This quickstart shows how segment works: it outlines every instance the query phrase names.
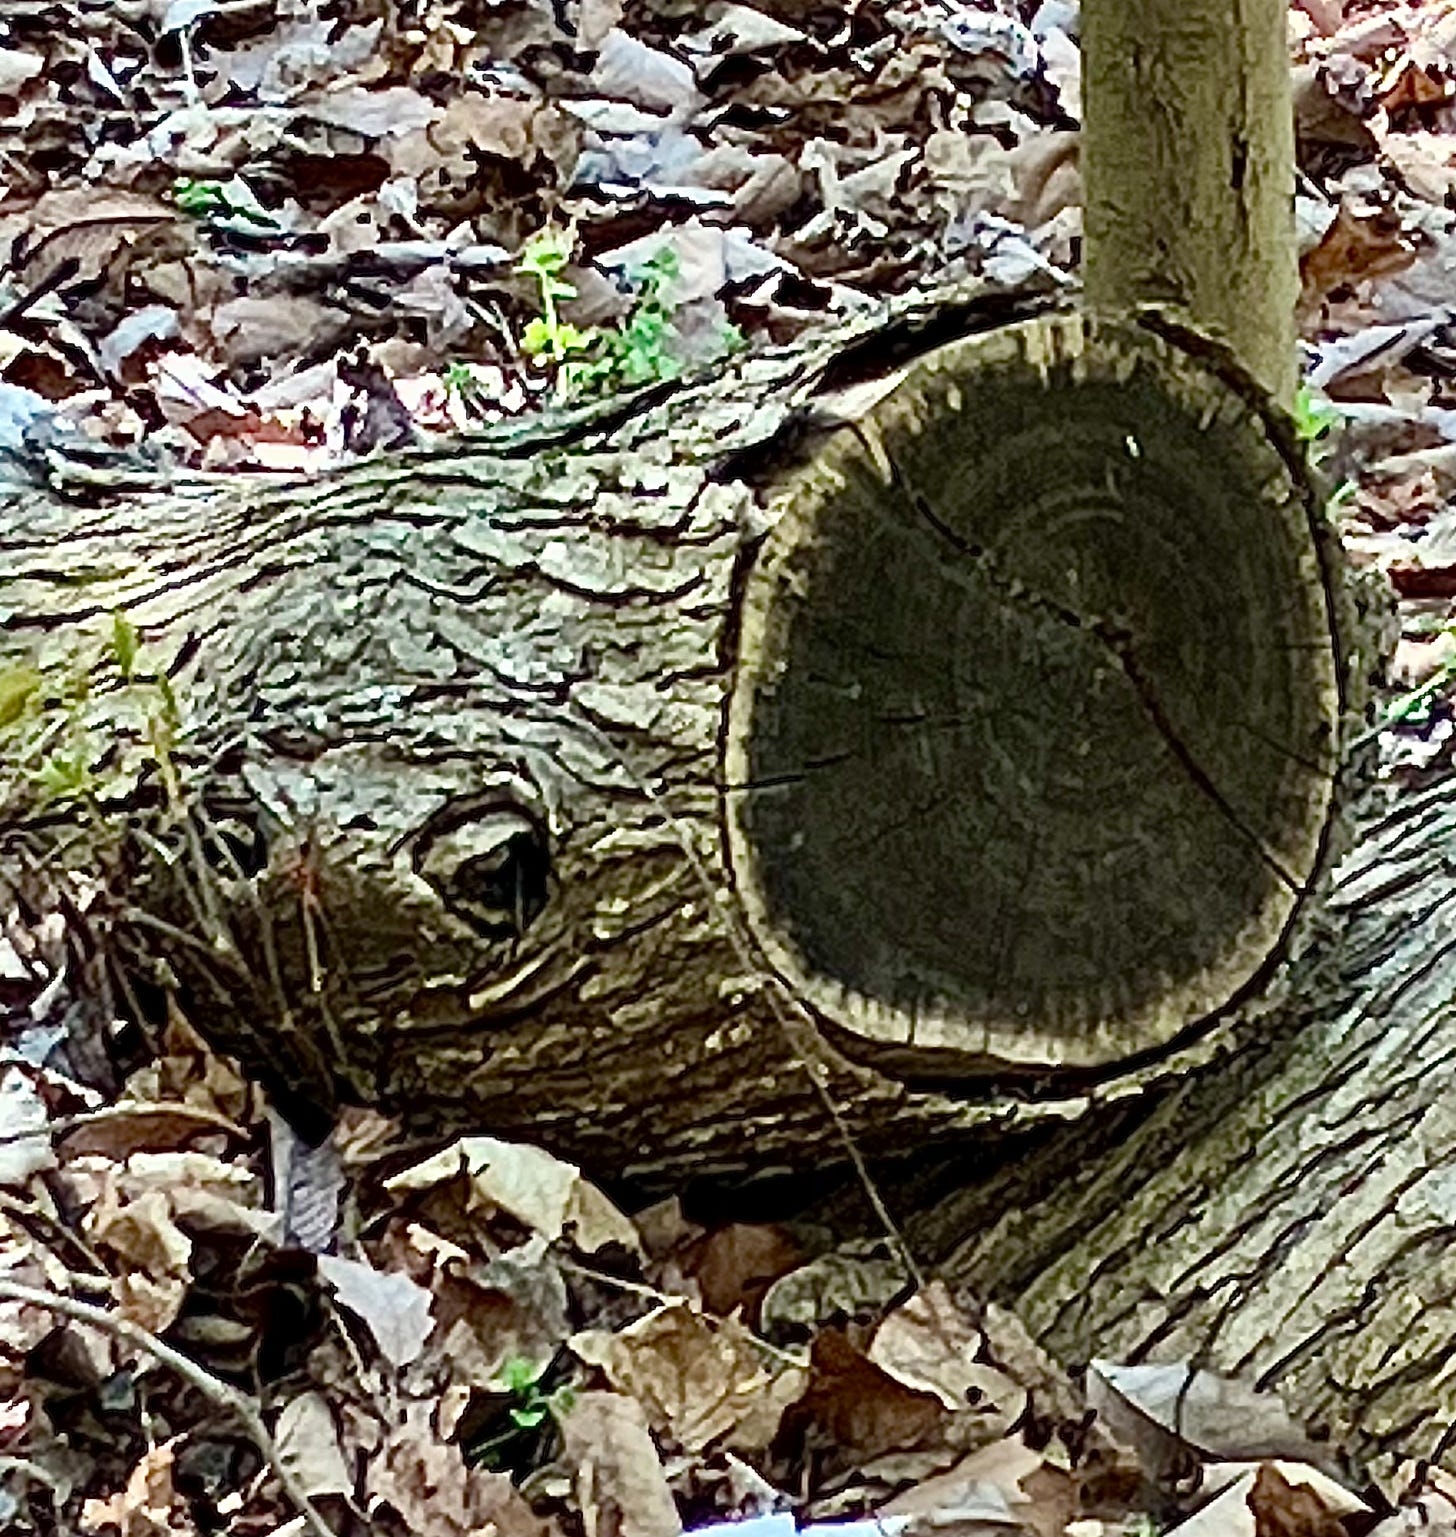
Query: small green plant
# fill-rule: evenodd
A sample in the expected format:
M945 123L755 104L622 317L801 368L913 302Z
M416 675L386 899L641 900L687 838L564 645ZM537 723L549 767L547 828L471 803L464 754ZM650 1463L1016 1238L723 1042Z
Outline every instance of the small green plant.
M159 772L170 798L177 790L173 750L180 721L180 707L170 680L161 670L147 670L138 630L125 613L113 612L99 652L81 638L68 661L41 669L28 663L0 669L0 741L3 745L4 782L0 784L0 801L24 792L28 801L41 807L60 802L81 802L96 810L108 789L121 789L149 767ZM104 740L90 716L93 666L114 664L122 686L107 693Z
M172 184L172 199L183 212L203 222L222 225L239 224L271 233L281 232L282 226L276 218L260 205L249 187L238 176L225 183L221 181L178 177Z
M496 1470L523 1473L541 1461L553 1436L556 1423L571 1410L575 1395L568 1385L549 1386L555 1362L538 1363L522 1358L512 1358L504 1364L492 1388L490 1411L466 1449L469 1462Z
M1150 1513L1138 1512L1127 1518L1123 1524L1124 1537L1161 1537L1164 1528L1161 1522Z
M1317 462L1330 448L1333 434L1343 420L1342 414L1323 396L1317 393L1307 384L1301 384L1297 390L1292 414L1296 435L1306 446L1311 458Z
M681 368L671 349L677 334L672 321L671 287L681 273L678 258L671 246L664 246L649 259L635 276L638 293L628 317L616 331L605 333L598 369L604 383L613 388L631 388L676 376Z
M521 339L522 347L537 366L548 364L556 369L559 377L568 360L588 350L593 344L593 336L562 320L558 308L559 301L576 297L576 287L559 276L571 258L572 242L569 235L547 229L526 244L516 270L536 279L542 313L527 325Z
M447 365L441 378L448 396L456 397L467 416L480 417L494 403L492 392L478 370L471 364L458 360L452 360Z
M680 275L679 259L671 246L664 245L630 275L635 297L627 316L616 327L579 328L561 318L559 303L576 296L576 288L561 276L571 258L573 243L568 234L546 230L527 243L516 269L536 279L541 312L522 332L521 346L535 366L552 371L560 398L606 395L676 377L681 373L680 337L673 319L676 307L673 289ZM719 355L729 355L747 344L737 325L723 325Z

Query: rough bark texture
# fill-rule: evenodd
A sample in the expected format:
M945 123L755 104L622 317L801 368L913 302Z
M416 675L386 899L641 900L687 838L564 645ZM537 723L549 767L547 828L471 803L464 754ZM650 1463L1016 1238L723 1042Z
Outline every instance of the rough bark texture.
M1449 781L1381 797L1338 878L1329 908L1329 931L1287 1002L1162 1101L1142 1125L1113 1124L1057 1138L989 1186L960 1192L910 1223L916 1242L985 1294L1012 1302L1040 1338L1066 1359L1197 1361L1275 1387L1300 1416L1325 1425L1364 1471L1387 1473L1400 1459L1425 1456L1452 1465L1456 1439L1456 1010L1453 1006L1456 810Z
M437 451L367 463L312 483L187 482L120 500L71 479L69 496L17 492L4 508L13 867L83 836L108 859L95 921L137 1006L181 978L198 1024L245 1050L298 1105L356 1094L430 1120L523 1133L602 1169L739 1168L823 1157L846 1132L871 1153L956 1128L1067 1115L1208 1055L1223 1017L1271 987L1332 840L1334 747L1361 661L1329 542L1291 445L1238 374L1147 331L1041 318L963 342L1038 306L985 295L958 303L921 301L715 378Z
M1122 312L1148 303L1178 311L1191 323L1224 340L1278 400L1292 400L1297 359L1293 321L1298 282L1293 211L1294 130L1283 0L1085 0L1081 9L1084 122L1080 152L1086 194L1084 274L1089 303Z

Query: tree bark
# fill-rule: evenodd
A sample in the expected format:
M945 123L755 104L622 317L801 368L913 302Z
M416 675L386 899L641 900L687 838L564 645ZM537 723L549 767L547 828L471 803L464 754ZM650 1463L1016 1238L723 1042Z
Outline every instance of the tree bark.
M261 1066L295 1111L364 1097L428 1122L520 1132L603 1170L748 1168L900 1147L938 1132L1068 1115L1202 1058L1296 953L1338 826L1337 752L1366 664L1348 589L1294 444L1244 375L1203 343L988 295L924 301L710 378L430 452L363 463L313 482L184 481L120 498L55 454L70 494L13 493L4 514L10 759L7 863L98 860L106 892L93 923L135 1013L180 983L199 1025Z
M1456 795L1445 770L1433 784L1399 791L1390 779L1368 807L1363 829L1331 892L1326 930L1281 1007L1253 1030L1233 1033L1217 1058L1161 1099L1057 1137L989 1184L928 1203L908 1224L916 1244L985 1295L1013 1303L1028 1325L1064 1360L1195 1361L1279 1390L1295 1414L1327 1428L1361 1473L1387 1475L1403 1459L1425 1457L1452 1466L1456 1437L1456 1121L1452 914L1456 901Z
M1089 304L1114 313L1151 305L1167 308L1228 344L1278 401L1293 401L1297 360L1294 314L1299 288L1293 207L1294 133L1284 0L1082 0L1083 127L1079 156L1086 192L1084 277Z

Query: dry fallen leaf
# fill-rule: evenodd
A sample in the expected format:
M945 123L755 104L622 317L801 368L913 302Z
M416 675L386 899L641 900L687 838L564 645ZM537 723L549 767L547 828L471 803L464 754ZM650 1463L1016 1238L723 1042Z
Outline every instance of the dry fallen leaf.
M794 1269L804 1259L800 1246L785 1228L764 1224L731 1223L708 1232L685 1249L679 1261L682 1274L697 1281L706 1310L725 1317L741 1308L751 1321L765 1292L776 1279Z
M986 1417L991 1439L996 1439L1021 1417L1027 1392L1002 1371L984 1361L988 1346L982 1330L955 1302L944 1282L932 1281L885 1318L876 1329L867 1357L889 1374L911 1388L935 1394L949 1410L973 1409Z
M1113 1433L1133 1446L1152 1478L1184 1461L1189 1451L1200 1457L1245 1460L1280 1456L1298 1461L1317 1461L1317 1452L1275 1393L1257 1391L1246 1383L1178 1363L1129 1366L1094 1360L1086 1373L1088 1404L1107 1422Z
M638 1253L640 1247L634 1226L573 1166L536 1147L485 1137L468 1137L385 1181L390 1191L429 1189L465 1174L470 1180L472 1206L496 1206L551 1242L564 1237L570 1228L572 1245L589 1255L613 1243Z
M644 1412L635 1399L612 1393L592 1391L580 1394L564 1421L561 1465L569 1471L587 1537L678 1537L682 1526L655 1446L648 1432Z
M124 1489L104 1499L87 1498L81 1513L81 1527L88 1533L105 1534L114 1533L118 1537L195 1537L196 1528L173 1483L175 1438L147 1451L135 1465Z
M555 1537L552 1525L535 1515L506 1475L467 1467L459 1446L441 1439L433 1423L434 1405L423 1400L406 1401L402 1421L390 1430L365 1466L366 1499L371 1509L385 1501L398 1513L412 1537Z
M419 1355L433 1326L431 1293L406 1276L395 1272L380 1272L359 1261L321 1254L317 1259L319 1272L331 1284L340 1303L365 1322L382 1354L395 1367L405 1366Z
M1316 1469L1294 1463L1269 1461L1237 1470L1237 1476L1222 1486L1216 1476L1212 1485L1219 1492L1176 1529L1185 1537L1347 1537L1340 1518L1366 1509L1365 1504Z
M353 1495L353 1481L348 1472L340 1443L338 1427L328 1401L321 1392L302 1392L286 1404L280 1412L273 1432L281 1459L310 1499L326 1494Z
M570 1347L584 1362L601 1368L612 1386L639 1401L654 1428L694 1454L714 1443L746 1453L763 1452L775 1436L783 1410L801 1395L808 1381L808 1372L770 1355L741 1322L709 1319L686 1301L659 1308L620 1331L586 1330L571 1337Z

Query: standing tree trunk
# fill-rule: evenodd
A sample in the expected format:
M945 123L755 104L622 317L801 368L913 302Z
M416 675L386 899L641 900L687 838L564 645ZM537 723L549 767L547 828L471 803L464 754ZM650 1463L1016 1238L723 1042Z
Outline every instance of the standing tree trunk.
M1086 196L1084 281L1090 306L1123 313L1149 304L1172 312L1228 345L1278 402L1293 401L1296 365L1294 311L1299 289L1293 208L1295 144L1284 0L1082 0L1083 124L1080 154Z

